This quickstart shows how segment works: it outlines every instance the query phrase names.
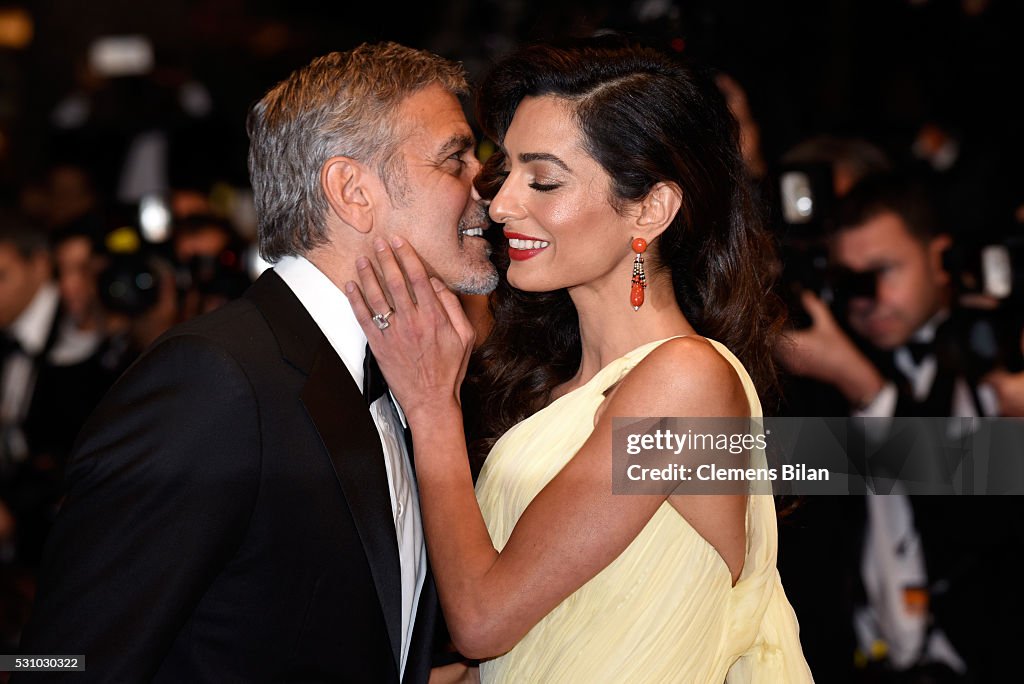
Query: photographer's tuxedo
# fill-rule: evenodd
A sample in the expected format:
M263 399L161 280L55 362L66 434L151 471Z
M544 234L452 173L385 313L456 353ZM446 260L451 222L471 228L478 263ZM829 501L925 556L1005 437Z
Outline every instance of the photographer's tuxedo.
M37 602L21 648L23 654L84 654L87 672L67 675L72 681L144 682L426 682L438 609L433 580L425 569L408 641L403 634L403 579L389 479L380 437L359 387L318 325L282 278L270 270L239 301L170 331L124 374L85 426L68 469L68 495L47 546ZM403 643L408 653L404 676L400 677Z

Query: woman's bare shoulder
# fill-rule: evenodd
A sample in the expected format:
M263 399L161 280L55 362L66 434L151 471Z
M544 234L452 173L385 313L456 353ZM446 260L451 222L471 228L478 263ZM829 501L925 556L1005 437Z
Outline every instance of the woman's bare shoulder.
M613 415L702 416L706 417L748 415L749 407L742 381L731 363L705 338L691 335L666 341L651 352L622 380L613 398ZM629 413L621 413L616 409L629 407Z

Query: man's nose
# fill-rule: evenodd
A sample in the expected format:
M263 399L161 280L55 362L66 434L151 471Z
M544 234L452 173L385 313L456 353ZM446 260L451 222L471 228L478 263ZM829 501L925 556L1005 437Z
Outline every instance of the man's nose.
M468 163L467 171L471 179L470 183L471 189L471 198L478 203L483 203L482 198L477 188L476 181L482 169L482 165L478 159L474 155Z
M849 301L849 309L852 314L866 314L871 312L877 303L875 299L863 296L854 296Z

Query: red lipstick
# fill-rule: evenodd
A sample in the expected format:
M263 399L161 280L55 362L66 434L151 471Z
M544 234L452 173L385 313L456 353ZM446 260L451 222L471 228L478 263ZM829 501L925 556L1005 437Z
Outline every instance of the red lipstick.
M510 259L518 261L526 260L535 256L547 248L547 246L527 249L513 247L510 241L508 252ZM547 242L534 237L512 232L505 231L505 237L509 240L520 240L542 242Z

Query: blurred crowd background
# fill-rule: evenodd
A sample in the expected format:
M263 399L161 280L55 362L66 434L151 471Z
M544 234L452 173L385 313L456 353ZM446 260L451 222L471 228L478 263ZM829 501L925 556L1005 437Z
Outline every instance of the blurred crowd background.
M1024 236L1024 138L1019 101L1024 4L1007 0L642 0L615 2L488 0L425 1L411 5L255 0L167 0L157 3L0 0L0 653L13 652L32 601L34 568L61 495L61 471L79 426L118 374L166 328L237 297L265 266L252 248L256 222L247 185L245 118L248 107L276 82L315 56L368 41L395 40L461 61L477 82L493 61L526 42L615 30L709 65L741 126L743 152L781 250L779 294L789 303L796 349L778 360L787 373L782 400L766 405L766 412L787 415L864 415L876 393L858 394L865 377L848 377L834 367L806 362L816 347L851 351L831 361L849 372L866 358L886 380L896 377L879 357L921 341L934 346L946 319L958 322L934 376L962 379L968 393L893 399L887 415L1024 415L1021 349ZM972 612L949 607L944 632L975 632L962 642L952 633L956 660L925 644L909 659L856 625L856 606L871 602L863 570L864 543L872 518L839 502L810 501L783 521L780 567L803 628L805 649L820 681L999 681L1002 641L979 637ZM959 582L971 582L970 600L1010 621L1019 605L999 593L1022 542L1018 498L1004 496L998 509L945 505L945 515L913 508L925 547L930 543L923 515L942 522L935 539L961 528L971 544L943 547L952 580L928 547L929 631L941 620L942 595ZM887 339L859 314L886 300L888 265L836 247L864 230L885 255L910 245L927 260L934 250L943 274L902 295L931 328L914 323L900 339ZM888 233L871 222L886 214L902 221ZM944 663L942 674L921 664Z

